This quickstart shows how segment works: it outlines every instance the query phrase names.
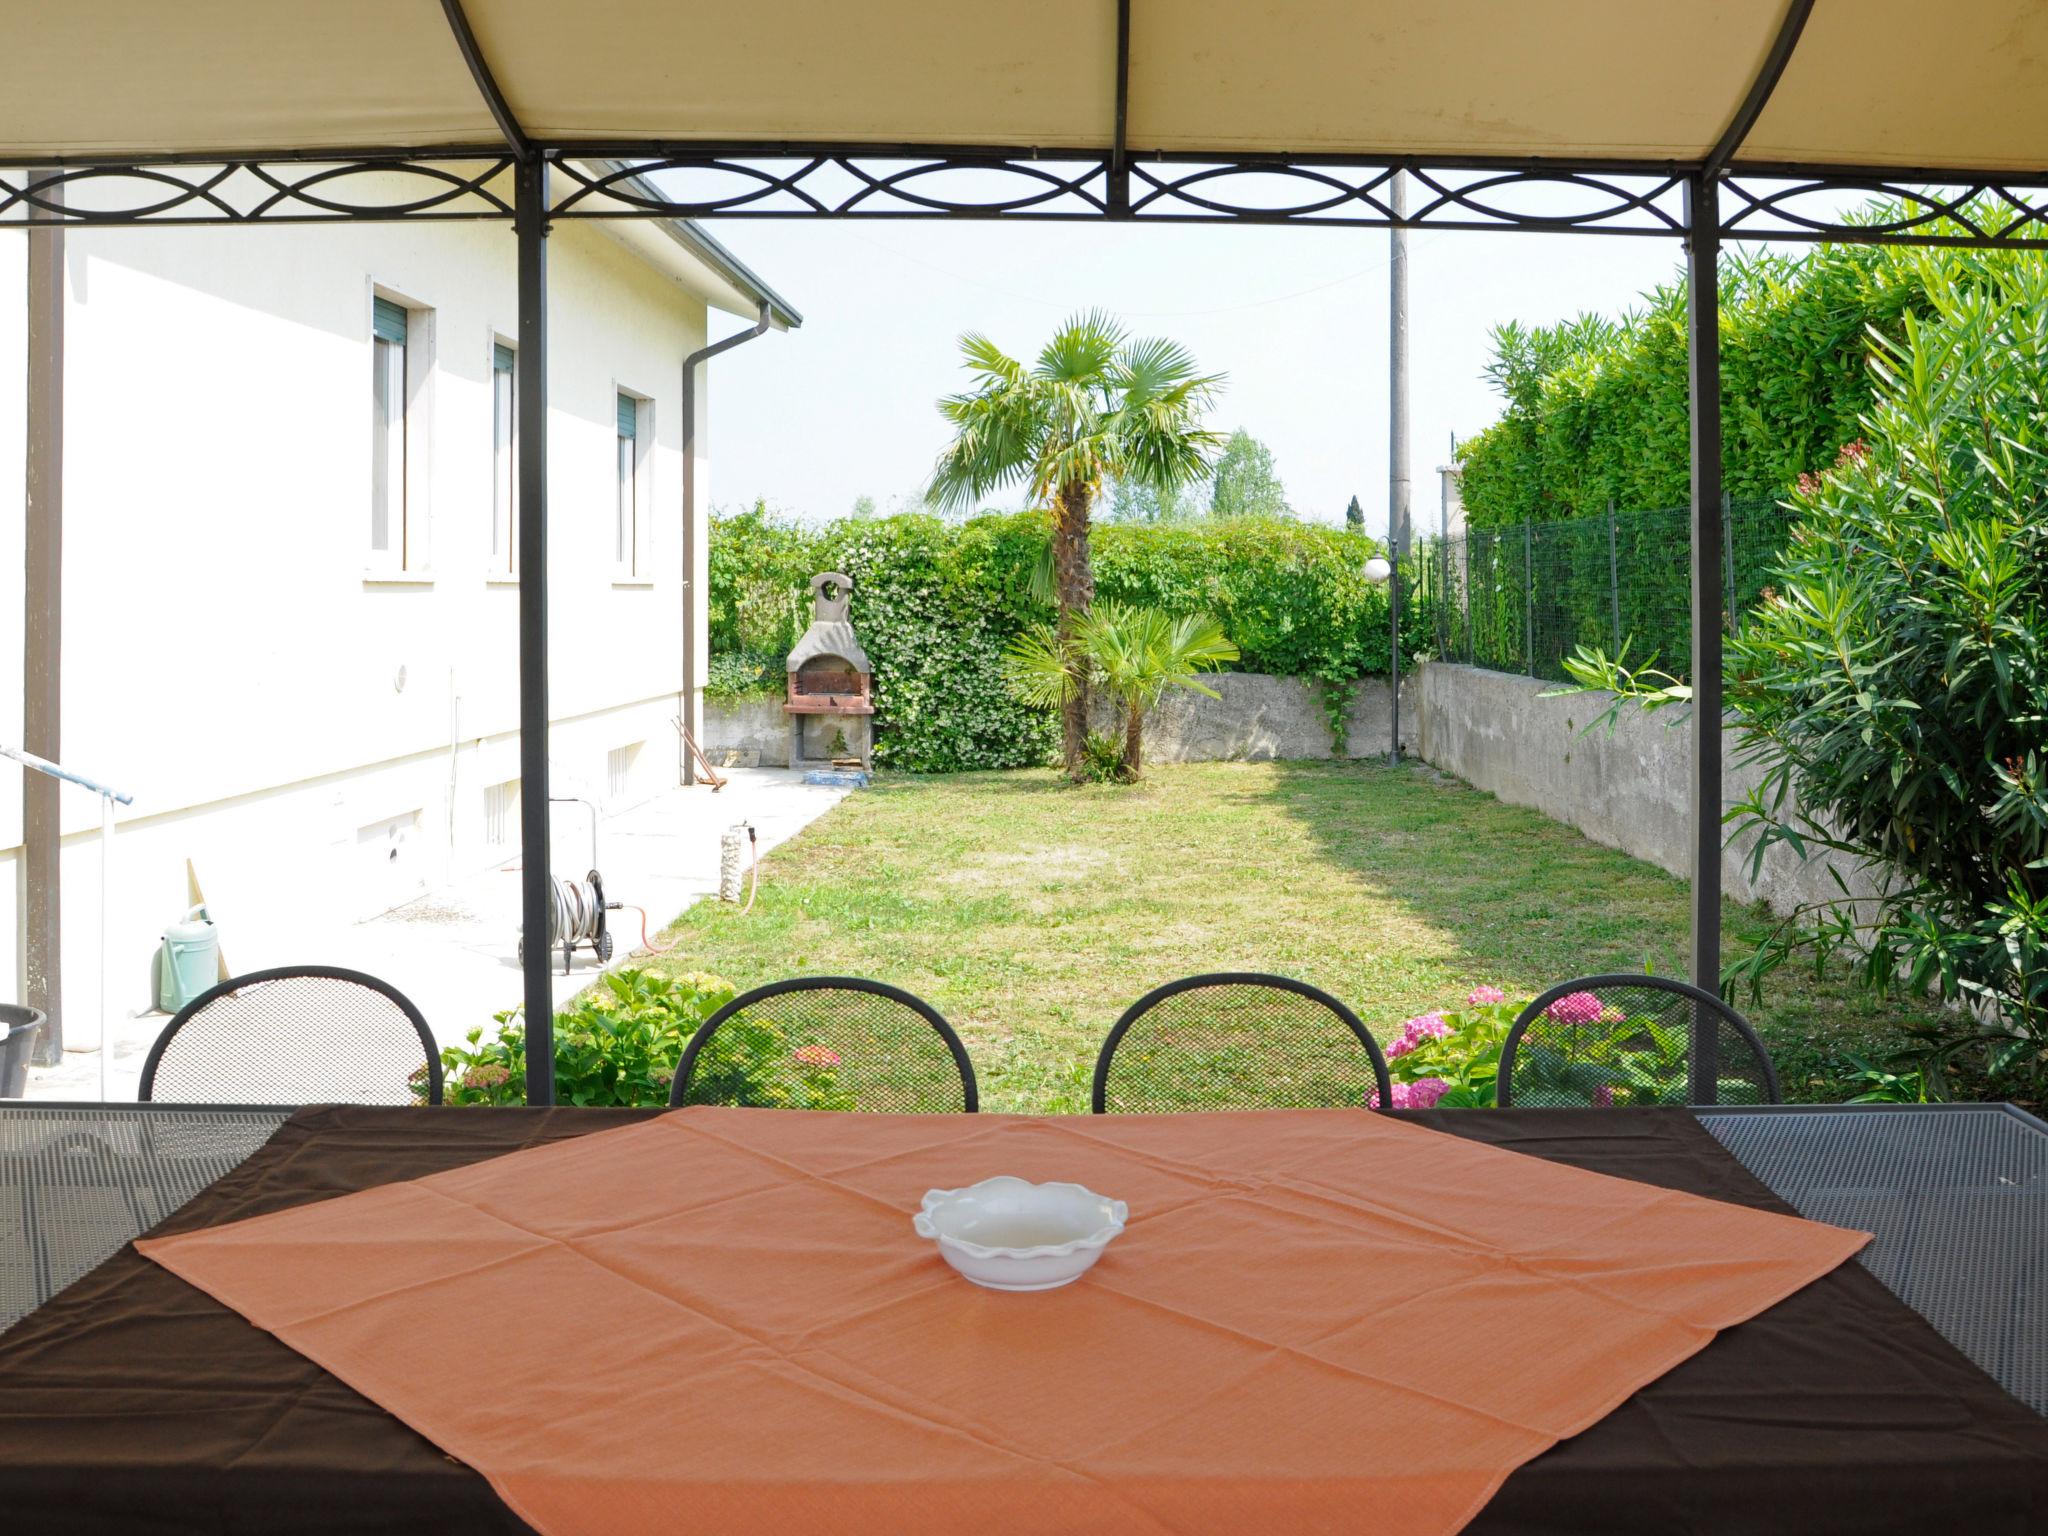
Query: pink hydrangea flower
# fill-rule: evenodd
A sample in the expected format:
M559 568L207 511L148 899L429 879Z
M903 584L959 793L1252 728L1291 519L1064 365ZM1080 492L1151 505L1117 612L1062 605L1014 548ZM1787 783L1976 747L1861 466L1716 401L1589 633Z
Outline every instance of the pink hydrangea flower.
M1450 1089L1451 1085L1447 1080L1432 1077L1421 1079L1406 1085L1409 1091L1407 1108L1426 1109L1433 1107Z
M799 1048L793 1054L793 1060L800 1065L813 1068L834 1068L842 1064L840 1053L824 1045L813 1044Z
M1552 1003L1545 1011L1552 1018L1562 1023L1575 1024L1595 1022L1601 1018L1605 1006L1595 994L1582 991L1565 995Z
M1490 985L1481 985L1474 988L1466 997L1466 1003L1471 1006L1495 1005L1506 1001L1506 994L1500 989Z
M1399 1109L1425 1109L1433 1107L1452 1086L1447 1080L1432 1077L1418 1080L1412 1083L1397 1082L1392 1085L1392 1107ZM1381 1106L1378 1090L1374 1089L1368 1094L1367 1106L1376 1109Z
M1406 1021L1402 1035L1387 1047L1385 1055L1390 1059L1396 1059L1411 1052L1425 1040L1445 1038L1453 1031L1439 1010Z
M1591 1094L1591 1102L1594 1107L1607 1108L1613 1107L1614 1101L1614 1095L1612 1086L1604 1083L1595 1086Z

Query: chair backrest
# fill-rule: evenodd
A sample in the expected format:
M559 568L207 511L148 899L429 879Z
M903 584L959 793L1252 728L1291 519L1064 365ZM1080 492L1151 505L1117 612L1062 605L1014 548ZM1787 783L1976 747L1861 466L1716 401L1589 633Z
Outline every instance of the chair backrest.
M1093 1112L1149 1113L1238 1108L1364 1107L1391 1103L1389 1073L1380 1047L1356 1015L1338 999L1307 983L1276 974L1228 972L1192 976L1155 988L1128 1008L1105 1039L1093 1073Z
M332 967L296 966L257 971L224 981L191 1001L173 1017L154 1042L143 1067L138 1098L189 1103L301 1104L326 1102L403 1105L421 1102L442 1103L443 1069L434 1039L418 1008L389 984L363 973Z
M979 1094L972 1066L956 1031L931 1005L901 988L863 978L823 976L792 978L744 992L712 1014L686 1044L671 1086L671 1106L704 1104L917 1113L976 1112Z
M1496 1102L1503 1107L1601 1107L1655 1104L1783 1102L1779 1084L1767 1051L1749 1023L1719 997L1676 979L1626 973L1592 976L1561 983L1534 999L1517 1017L1503 1045L1496 1084ZM1695 1039L1703 1049L1695 1060Z

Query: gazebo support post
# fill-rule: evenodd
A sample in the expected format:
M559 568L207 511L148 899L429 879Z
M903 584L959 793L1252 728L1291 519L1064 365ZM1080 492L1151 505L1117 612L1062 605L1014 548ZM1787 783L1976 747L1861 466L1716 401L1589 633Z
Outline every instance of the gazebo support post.
M21 744L29 753L61 761L63 545L65 230L60 224L27 231L25 430L23 645ZM22 1000L47 1017L33 1048L35 1065L60 1065L64 1049L61 923L61 782L43 773L21 774L23 864L21 976ZM54 200L63 197L61 184L40 194Z
M1688 178L1686 236L1690 429L1692 766L1690 797L1692 827L1691 872L1691 970L1693 984L1718 995L1720 989L1723 668L1721 554L1723 535L1721 395L1718 286L1719 218L1717 174L1703 171ZM1695 1010L1690 1055L1690 1102L1714 1104L1718 1074L1716 1024Z
M554 1100L552 951L549 941L552 896L550 850L547 504L547 260L548 164L542 156L529 155L514 166L517 249L518 349L516 358L517 548L519 568L518 634L521 801L521 892L526 1099L529 1105L550 1105Z

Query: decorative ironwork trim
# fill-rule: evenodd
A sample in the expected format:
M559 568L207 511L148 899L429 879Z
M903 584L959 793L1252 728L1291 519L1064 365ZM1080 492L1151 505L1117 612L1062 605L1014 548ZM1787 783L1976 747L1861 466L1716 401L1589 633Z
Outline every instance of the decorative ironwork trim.
M942 146L594 145L532 146L557 171L549 218L936 218L1291 224L1684 236L1684 185L1697 168L1629 162L1126 153L1127 203L1119 201L1115 148L1077 151ZM510 173L518 151L494 146L450 151L308 151L272 156L86 158L0 171L0 224L127 225L414 219L511 219ZM1934 171L1904 174L1851 167L1820 170L1745 162L1719 176L1722 239L2048 248L2048 173L2007 178ZM1838 209L1844 199L1891 201L1901 212L1884 223ZM1404 216L1393 212L1389 182L1398 169L1411 177L1412 204Z
M1937 185L1892 179L1867 172L1857 175L1769 177L1744 173L1721 178L1721 233L1724 240L1825 242L2020 249L2048 248L2048 181L2027 185L1953 179ZM1884 220L1805 212L1797 205L1802 199L1847 195L1895 204L1896 215Z
M1132 174L1149 189L1133 200L1132 218L1212 220L1220 217L1259 222L1356 224L1371 227L1596 231L1616 234L1676 235L1684 232L1683 215L1674 206L1684 180L1677 172L1594 173L1555 163L1506 167L1440 167L1405 159L1341 169L1327 162L1201 162L1184 170L1182 161L1152 160L1136 162ZM1310 189L1304 201L1290 206L1248 206L1225 195L1232 180L1245 177L1282 178ZM1576 210L1547 213L1518 208L1491 195L1508 188L1565 189L1592 199ZM1404 215L1396 212L1387 193L1396 171L1404 171L1417 193Z
M563 159L565 191L551 210L551 217L947 217L1335 224L1362 227L1574 229L1669 236L1684 232L1677 201L1683 178L1670 168L1609 174L1554 162L1448 167L1401 160L1268 157L1134 156L1128 160L1129 206L1118 208L1113 153L1025 155L907 149L897 153L779 155L700 151L595 170ZM1556 211L1523 210L1500 194L1514 188L1565 190L1583 205ZM1407 215L1397 215L1384 193L1396 169L1407 171L1423 194ZM691 173L732 179L729 191L662 190L662 177ZM960 173L982 173L981 185L960 190Z
M487 158L466 160L383 158L332 161L233 159L211 162L69 163L19 172L0 170L0 224L60 223L67 225L186 225L299 222L350 219L509 219L512 203L493 185L510 170L514 160L500 149ZM400 178L377 197L338 196L346 179L357 175Z

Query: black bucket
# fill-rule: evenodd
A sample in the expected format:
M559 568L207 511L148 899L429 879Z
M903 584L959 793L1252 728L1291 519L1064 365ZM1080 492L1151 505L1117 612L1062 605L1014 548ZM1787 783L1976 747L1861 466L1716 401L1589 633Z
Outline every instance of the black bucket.
M0 1004L0 1098L24 1098L31 1054L45 1021L45 1014L22 1005Z

